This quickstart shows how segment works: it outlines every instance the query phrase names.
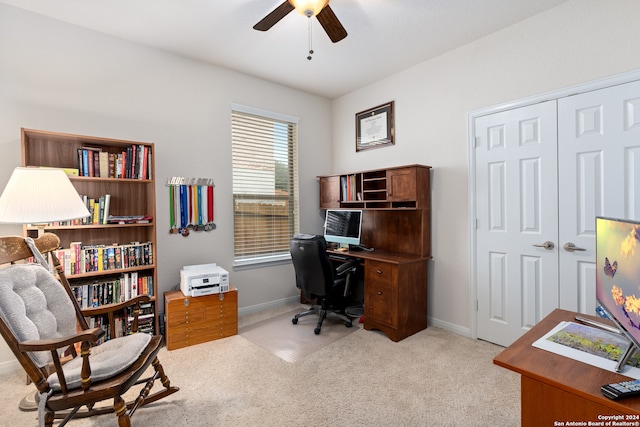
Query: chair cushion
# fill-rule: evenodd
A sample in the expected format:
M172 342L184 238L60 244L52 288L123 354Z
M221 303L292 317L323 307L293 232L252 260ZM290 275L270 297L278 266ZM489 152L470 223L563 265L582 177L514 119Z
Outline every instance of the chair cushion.
M76 328L75 311L71 300L58 280L46 269L38 264L18 264L0 269L0 315L16 337L18 341L51 339L69 336L75 334ZM30 352L32 359L37 366L43 367L52 361L50 352Z
M96 382L105 379L109 378L123 371L133 364L144 350L151 339L151 335L144 333L136 333L134 334L109 340L98 346L92 348L89 359L91 368L91 376L92 382ZM82 357L77 357L63 366L63 369L68 388L73 389L79 387L81 383L81 379ZM61 389L57 374L54 373L49 376L48 381L51 388L56 391Z

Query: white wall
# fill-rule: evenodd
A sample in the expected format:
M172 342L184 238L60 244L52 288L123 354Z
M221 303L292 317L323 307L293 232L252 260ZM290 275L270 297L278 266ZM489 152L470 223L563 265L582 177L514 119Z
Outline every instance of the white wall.
M291 264L242 271L232 271L233 243L230 124L230 106L232 102L288 115L300 117L299 136L300 196L301 230L308 232L320 232L322 223L318 208L318 189L316 176L330 172L332 159L330 141L331 134L330 101L325 99L224 69L206 65L126 42L0 4L0 154L0 188L4 188L13 169L20 164L20 127L156 143L157 255L160 293L172 289L179 282L179 270L182 265L215 262L231 272L231 283L239 288L239 308L255 307L296 297L295 278ZM193 233L187 238L177 235L169 235L168 190L163 184L172 176L213 178L215 182L215 221L218 229L207 233ZM0 372L5 361L13 359L4 343L0 341ZM21 234L21 227L0 225L0 235Z
M640 2L636 0L573 0L511 27L342 97L333 101L333 173L417 163L432 166L432 248L433 260L430 264L428 312L431 322L465 334L470 333L472 322L469 304L469 263L467 114L475 110L640 68L640 40L638 26L640 19ZM395 100L395 146L355 153L354 114L358 112L391 100Z

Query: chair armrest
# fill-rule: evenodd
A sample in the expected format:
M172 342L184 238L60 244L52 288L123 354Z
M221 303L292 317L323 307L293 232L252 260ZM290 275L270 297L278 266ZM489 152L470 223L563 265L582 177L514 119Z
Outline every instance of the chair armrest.
M354 272L357 267L358 267L360 261L354 260L342 264L336 269L336 273L338 276L349 273L350 272Z
M150 297L147 295L140 295L126 301L118 303L114 303L102 305L98 307L93 308L87 308L81 309L83 317L89 317L111 313L124 310L126 308L137 304L146 302L150 301Z
M85 392L91 385L91 369L89 357L90 353L90 349L106 332L100 328L91 328L83 331L72 336L51 340L44 340L24 341L18 344L18 348L22 351L50 351L56 376L57 376L61 390L65 395L68 392L67 383L58 351L58 349L66 347L71 347L76 343L81 343L81 349L82 365L81 369L82 387ZM39 384L38 389L42 391ZM75 351L72 356L75 357Z
M105 331L100 328L93 328L78 333L74 335L57 339L41 340L31 340L18 343L18 348L22 351L48 351L55 350L66 347L75 343L83 342L87 342L94 344L104 335Z

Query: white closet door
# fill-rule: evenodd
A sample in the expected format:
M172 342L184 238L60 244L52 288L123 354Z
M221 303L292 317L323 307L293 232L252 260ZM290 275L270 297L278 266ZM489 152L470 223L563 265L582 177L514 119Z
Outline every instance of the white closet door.
M475 122L476 145L475 149L476 169L476 211L477 215L476 236L477 293L478 299L477 325L478 337L498 344L509 345L558 305L558 250L557 246L558 226L556 101L547 102L477 118Z
M595 216L604 216L640 220L640 82L633 82L564 98L558 100L558 121L559 207L560 307L571 310L593 314L595 307ZM572 244L581 250L564 250L566 244Z

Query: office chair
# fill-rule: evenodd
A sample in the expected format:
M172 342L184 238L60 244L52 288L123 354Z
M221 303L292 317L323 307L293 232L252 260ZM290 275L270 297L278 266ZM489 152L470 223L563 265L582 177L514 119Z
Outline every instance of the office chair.
M137 408L177 392L178 388L171 385L157 357L163 337L137 332L139 304L150 299L144 294L128 301L84 310L80 308L63 270L53 252L60 246L60 239L52 233L45 233L35 240L14 236L0 238L0 265L7 265L0 269L0 333L38 391L37 399L39 425L51 427L55 419L64 418L58 426L64 425L71 419L111 412L116 414L119 427L131 427L131 417ZM109 313L109 323L113 323L113 313L125 309L129 304L134 306L132 334L96 345L105 333L102 328L88 328L85 316ZM51 252L57 278L43 266L46 262L41 254ZM125 403L123 395L135 386L140 389L138 397ZM113 398L113 407L93 405ZM156 380L164 387L149 395ZM34 256L40 263L19 263ZM151 365L154 372L143 376Z
M352 320L344 312L345 300L350 290L350 281L357 268L358 262L354 261L345 262L335 270L326 253L326 241L322 235L296 234L290 242L290 251L296 275L296 285L308 300L316 300L316 304L310 309L294 316L292 323L297 324L300 317L315 314L319 315L318 323L314 331L316 335L320 334L323 321L329 313L343 320L346 327L352 327Z

